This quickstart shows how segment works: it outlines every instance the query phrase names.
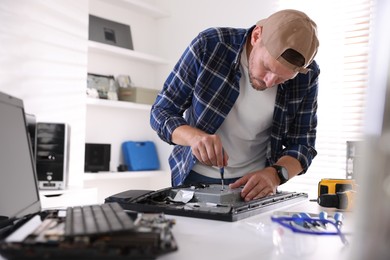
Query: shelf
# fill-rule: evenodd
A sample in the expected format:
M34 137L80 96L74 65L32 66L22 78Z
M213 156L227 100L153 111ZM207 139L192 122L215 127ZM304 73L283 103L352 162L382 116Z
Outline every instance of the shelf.
M151 105L134 103L134 102L121 101L109 100L102 99L92 98L87 97L87 105L91 106L104 107L114 108L129 109L149 110L151 109Z
M97 42L93 41L88 41L88 51L91 52L103 54L107 55L113 55L118 56L122 58L139 61L156 65L165 65L170 63L168 61L158 57L151 55L123 48Z
M158 177L162 177L167 175L168 173L165 171L158 170L154 171L140 171L118 172L110 172L88 173L84 173L84 181L99 180L115 180L120 179L118 180L131 179L149 178Z
M144 14L157 19L160 18L168 17L170 14L166 11L161 9L154 5L153 5L141 0L123 0L115 1L109 0L105 0L103 1L109 4L114 5L117 7L122 7L131 10L143 13Z

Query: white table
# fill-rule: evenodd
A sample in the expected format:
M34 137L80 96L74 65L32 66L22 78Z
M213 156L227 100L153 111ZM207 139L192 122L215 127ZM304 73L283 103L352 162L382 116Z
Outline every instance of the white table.
M294 242L304 246L300 255L297 250L288 249L286 252L278 252L279 248L273 244L273 233L275 225L269 217L275 212L270 211L235 222L228 222L176 216L168 215L167 218L175 219L176 223L173 227L173 233L179 247L178 251L164 255L159 257L158 260L206 260L210 259L215 260L254 260L252 259L271 260L341 260L348 259L349 247L344 247L338 236L314 236L294 235L290 237L288 246L294 247ZM322 208L315 203L307 200L290 206L281 207L275 211L298 212L317 213L324 210L332 214L336 211L335 210ZM343 213L345 217L343 230L347 232L351 232L352 224L352 213ZM351 236L346 237L351 241ZM4 259L0 255L0 260Z
M339 236L321 236L294 234L288 237L284 236L283 244L285 251L281 252L279 247L275 246L273 242L273 233L278 225L271 221L270 216L276 211L318 213L321 211L327 211L331 216L336 210L321 208L315 203L307 200L290 206L283 207L235 222L227 222L176 216L168 216L166 217L176 219L176 223L173 227L173 232L179 248L178 251L164 255L158 258L162 260L168 259L189 260L194 259L198 260L215 259L231 260L240 259L246 260L259 259L269 260L276 259L284 259L288 260L299 259L335 259L339 260L348 258L349 247L344 247ZM352 213L343 213L345 217L343 229L349 233L352 222Z

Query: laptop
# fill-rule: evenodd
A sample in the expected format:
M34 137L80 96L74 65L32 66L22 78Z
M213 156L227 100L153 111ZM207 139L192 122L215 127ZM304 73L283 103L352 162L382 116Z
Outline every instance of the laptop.
M118 203L107 203L99 205L91 205L62 209L42 210L40 201L32 147L29 137L24 108L22 100L4 93L0 92L0 259L44 259L48 258L59 259L129 259L154 259L163 254L177 250L177 245L171 231L174 221L167 219L162 213L149 214L125 211Z

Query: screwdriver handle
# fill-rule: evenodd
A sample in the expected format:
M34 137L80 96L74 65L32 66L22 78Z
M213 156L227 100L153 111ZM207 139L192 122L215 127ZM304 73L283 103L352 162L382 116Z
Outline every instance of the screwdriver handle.
M343 221L343 214L339 212L337 212L333 215L335 216L333 217L336 223L336 226L340 229L342 225Z

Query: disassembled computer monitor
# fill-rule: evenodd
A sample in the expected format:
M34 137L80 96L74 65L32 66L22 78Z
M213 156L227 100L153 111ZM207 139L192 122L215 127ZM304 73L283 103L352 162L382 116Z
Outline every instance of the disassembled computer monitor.
M191 217L227 221L231 222L246 218L267 211L274 209L300 201L307 200L308 196L306 193L289 192L283 191L267 197L246 202L240 196L242 188L234 189L230 189L227 185L222 188L221 184L197 184L195 185L186 185L178 187L171 187L155 191L141 190L129 190L106 198L105 202L118 202L124 209L142 212L163 212L167 214Z

